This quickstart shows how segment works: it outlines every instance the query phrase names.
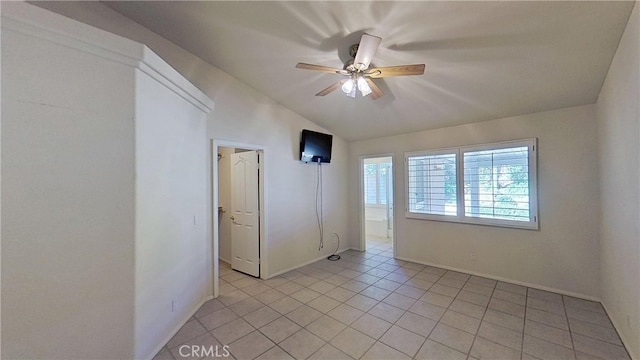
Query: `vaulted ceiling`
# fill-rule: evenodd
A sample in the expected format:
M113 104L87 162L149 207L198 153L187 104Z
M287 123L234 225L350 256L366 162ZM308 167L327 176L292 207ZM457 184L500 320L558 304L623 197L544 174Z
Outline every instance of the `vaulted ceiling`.
M299 114L348 140L366 139L506 117L592 103L596 101L634 2L525 2L497 2L307 1L232 1L191 2L175 1L124 1L105 4L219 68ZM296 63L303 62L342 68L350 46L358 42L363 31L381 37L382 41L372 64L378 66L425 63L425 75L378 79L374 81L387 95L375 101L368 97L348 98L339 90L323 97L313 95L340 79L340 75L295 69Z

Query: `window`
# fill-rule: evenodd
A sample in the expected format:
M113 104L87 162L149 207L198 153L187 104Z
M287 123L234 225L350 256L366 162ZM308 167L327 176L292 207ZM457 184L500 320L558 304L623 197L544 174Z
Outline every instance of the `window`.
M363 167L365 203L367 205L386 205L389 191L391 191L392 187L391 164L390 162L375 162L369 163L366 159Z
M413 213L440 215L457 215L457 200L456 185L457 181L456 170L456 153L420 153L407 158L408 180L408 201L409 211Z
M536 154L535 139L459 148L407 153L406 158L407 217L425 219L533 229L538 229L536 185Z

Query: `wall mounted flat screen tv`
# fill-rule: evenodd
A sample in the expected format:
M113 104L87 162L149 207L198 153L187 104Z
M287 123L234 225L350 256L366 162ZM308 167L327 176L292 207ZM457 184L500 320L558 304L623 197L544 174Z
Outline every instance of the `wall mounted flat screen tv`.
M309 162L330 163L331 159L332 141L333 135L326 134L304 129L306 130L302 130L300 148L301 155L300 160L304 162Z

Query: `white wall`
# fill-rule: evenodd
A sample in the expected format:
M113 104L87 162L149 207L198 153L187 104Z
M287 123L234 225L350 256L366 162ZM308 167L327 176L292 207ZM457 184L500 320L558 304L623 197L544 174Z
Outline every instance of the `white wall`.
M359 156L393 152L395 164L403 164L404 152L536 137L538 141L538 182L540 231L410 219L405 218L405 187L404 166L394 166L396 229L396 249L398 257L467 271L595 298L599 295L598 193L596 137L596 125L592 106L583 106L461 126L351 143L350 210L358 215L359 177ZM352 240L358 241L360 234L359 217L351 216ZM477 252L477 261L471 261L470 252Z
M636 3L598 99L597 105L600 175L601 225L600 238L602 293L602 301L610 317L633 358L640 359L640 209L639 173L640 135L639 83L640 79L639 45L640 41L640 9Z
M136 73L135 153L136 157L135 266L136 291L135 302L135 357L141 359L152 357L165 342L173 335L172 331L182 325L213 291L213 280L211 276L211 244L208 232L208 207L210 203L208 193L208 158L209 144L206 134L206 113L138 69Z
M7 20L3 18L2 43L2 251L2 334L3 356L7 358L132 358L134 344L134 169L134 68L30 36L26 36L6 29Z
M318 232L315 217L315 190L316 166L299 162L299 143L301 130L305 128L323 132L327 131L287 109L216 68L109 8L97 2L38 2L37 5L147 45L212 99L216 104L216 109L208 118L208 136L213 139L257 145L265 149L266 254L268 265L266 277L281 272L317 258L330 255L335 248L330 238L325 238L326 247L318 252ZM331 164L323 165L324 181L325 234L329 236L336 231L344 243L348 230L348 214L347 209L348 187L345 180L348 175L348 147L344 140L334 136L333 147L333 159Z

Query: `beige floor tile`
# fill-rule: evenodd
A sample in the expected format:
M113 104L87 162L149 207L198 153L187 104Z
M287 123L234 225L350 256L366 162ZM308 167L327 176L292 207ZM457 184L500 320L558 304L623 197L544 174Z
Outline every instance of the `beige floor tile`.
M201 318L206 315L215 311L223 309L226 306L216 299L211 299L203 304L196 312L194 315L197 318Z
M348 305L358 309L364 312L369 310L379 302L376 300L360 294L356 294L344 303Z
M182 344L186 341L190 340L206 333L208 331L198 321L194 320L187 322L173 337L166 345L169 349Z
M281 314L272 309L267 306L263 306L263 307L248 314L243 317L249 323L256 328L259 328L282 316Z
M282 349L278 346L274 346L269 350L258 357L257 356L256 360L294 360L294 358L292 357Z
M576 351L579 351L586 354L608 360L628 360L629 357L624 347L577 334L573 334L573 339Z
M569 324L570 328L573 333L585 336L604 341L609 342L616 345L622 345L621 341L616 332L613 328L604 327L579 320L569 318Z
M256 329L243 319L239 318L215 329L211 333L223 344L229 344L234 341L250 333Z
M341 304L326 314L341 322L347 325L349 325L355 321L365 313L362 311L345 304Z
M428 291L432 292L450 297L455 298L461 289L457 288L451 287L445 285L439 284L434 284Z
M527 288L526 287L514 284L502 282L499 281L496 286L496 290L502 290L521 295L526 296L527 292Z
M261 282L241 289L244 291L244 292L253 297L254 297L258 294L271 289L271 287Z
M472 292L465 290L461 290L457 296L456 299L475 304L481 306L485 307L488 305L490 297L488 296Z
M428 337L431 332L438 322L410 312L406 312L395 324L403 328L425 337Z
M453 301L453 297L438 294L429 290L420 298L420 300L430 304L439 306L445 308L449 307Z
M365 289L370 286L369 284L353 279L339 285L343 288L356 292L356 293L361 291Z
M215 352L216 350L220 354L224 354L224 349L221 343L209 333L206 333L198 337L187 341L183 344L172 348L170 351L174 358L182 360L199 359L203 354L201 349L205 348L207 352L211 348Z
M207 330L211 330L223 325L229 322L238 318L238 315L232 311L228 308L223 308L223 309L216 311L205 316L199 319L202 324Z
M524 306L527 300L526 295L519 294L504 290L497 289L492 293L492 298L498 299L519 305Z
M369 314L364 314L357 320L351 325L351 327L375 339L379 339L392 325L391 323Z
M491 296L494 290L494 288L493 287L489 287L474 283L468 282L463 286L463 288L461 289L468 291L474 292L480 294L488 296Z
M289 296L303 303L307 303L320 296L321 294L308 288L305 288L291 294Z
M523 352L543 360L571 360L575 358L575 355L572 349L571 349L529 336L530 335L524 335Z
M421 360L464 360L468 357L464 354L449 347L434 341L427 339L421 348L416 355L414 359Z
M565 317L566 313L563 304L555 302L551 302L540 299L534 298L529 298L528 297L526 307L531 308L543 311L548 312Z
M423 279L415 278L415 277L406 281L403 285L409 285L426 291L427 290L432 286L434 285L434 282Z
M376 282L373 285L380 288L390 291L394 291L403 284L397 282L386 279L381 279Z
M260 308L265 305L253 298L247 298L247 299L237 302L228 307L239 316L243 316Z
M305 329L301 329L283 341L278 344L288 353L297 359L306 359L326 343L321 339Z
M329 344L326 344L323 346L310 356L309 359L314 360L349 360L353 359L336 348Z
M285 316L299 325L303 327L322 316L322 313L306 305L303 305L286 314Z
M467 281L463 280L442 277L435 283L447 286L454 287L460 289L463 287L466 282Z
M569 296L563 296L565 306L568 307L580 309L598 313L602 314L606 314L602 305L598 302L581 299Z
M287 295L291 294L300 290L304 287L292 281L291 281L276 287L275 289Z
M258 331L254 331L245 336L229 344L229 350L234 357L239 360L246 359L254 359L276 345L270 340Z
M471 316L475 318L482 319L486 310L486 307L474 304L464 301L456 299L451 304L448 309L458 312Z
M449 310L447 310L440 320L440 322L461 330L465 331L475 335L480 325L480 320L470 316L464 314Z
M531 308L527 308L526 315L526 320L531 320L562 329L565 330L569 330L567 319L565 316L555 314Z
M363 356L360 360L378 360L382 359L387 360L406 360L410 359L410 357L380 342L376 342Z
M286 314L291 311L303 305L302 303L297 300L292 298L293 297L286 296L268 305L270 307L281 314Z
M525 324L525 334L559 345L569 348L573 348L570 332L565 330L560 329L533 321L528 320Z
M346 325L328 316L324 315L307 326L306 329L322 339L326 341L330 340L346 328Z
M488 308L482 321L485 321L508 328L512 330L522 332L524 327L524 318L497 311Z
M488 308L505 313L516 316L524 318L525 314L525 306L520 305L506 301L495 298L491 298Z
M568 318L572 318L597 325L606 327L613 328L613 327L607 315L577 308L565 307L566 312Z
M376 341L372 338L352 328L347 328L331 340L330 343L334 346L346 354L356 359L360 358Z
M419 299L425 292L426 291L412 286L411 285L403 284L394 291L395 293L399 294L415 299Z
M392 323L396 321L404 314L405 310L401 309L385 303L380 302L369 311L369 315L370 314L377 317Z
M383 300L385 298L393 292L373 286L369 286L360 292L360 294L361 294L379 301Z
M409 309L416 301L416 299L396 293L392 293L383 300L383 302L405 310Z
M255 296L255 299L267 305L282 298L286 296L285 294L275 289L270 289Z
M339 305L341 303L324 295L322 295L306 304L307 305L323 313L327 313Z
M520 351L522 347L522 343L523 333L515 331L487 322L483 321L478 331L477 336L491 341L518 351Z
M528 297L531 297L540 299L548 301L561 303L563 302L562 297L561 295L554 293L549 292L547 291L530 288L528 288L528 294L527 292Z
M447 310L444 308L421 301L416 301L408 311L422 316L436 321L439 321L442 316Z
M470 352L470 356L479 359L490 359L513 360L520 360L521 354L519 350L518 351L484 339L482 338L476 338Z
M331 290L336 287L336 285L325 281L319 281L309 286L309 290L310 289L317 292L321 294L323 294L330 290Z
M270 339L276 343L280 343L282 341L286 338L298 331L301 327L289 319L285 317L280 317L272 322L260 328L259 330Z
M380 341L391 347L404 353L412 357L414 356L423 344L426 338L395 325L394 324L380 339Z
M429 339L443 344L463 353L468 353L474 340L474 336L466 332L462 331L441 323L439 323L430 334Z
M356 294L356 292L341 287L337 287L325 293L325 295L338 301L343 302L347 300Z

